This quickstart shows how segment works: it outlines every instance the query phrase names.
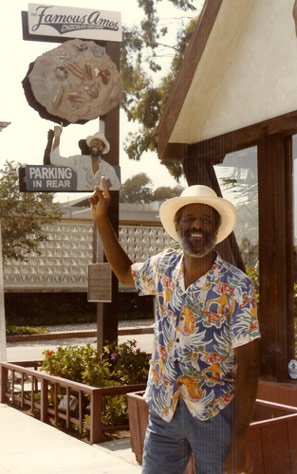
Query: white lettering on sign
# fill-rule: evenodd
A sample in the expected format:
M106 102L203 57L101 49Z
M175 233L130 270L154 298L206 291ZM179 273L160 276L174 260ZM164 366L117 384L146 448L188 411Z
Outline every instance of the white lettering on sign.
M29 167L29 173L30 179L69 179L72 177L73 171L71 168L51 167Z
M73 169L69 167L61 167L50 165L26 165L25 169L26 181L26 190L29 191L35 191L35 190L52 192L53 191L77 191L77 176Z
M46 187L49 188L54 188L52 189L61 188L66 188L70 189L70 181L68 180L46 180Z

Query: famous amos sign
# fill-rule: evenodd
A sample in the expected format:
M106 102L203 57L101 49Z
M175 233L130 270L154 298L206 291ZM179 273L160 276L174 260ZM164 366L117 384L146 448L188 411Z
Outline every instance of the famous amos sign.
M83 124L96 118L105 117L112 110L120 105L122 90L118 68L119 58L119 43L122 39L121 12L115 12L38 4L28 4L28 12L22 12L24 40L59 42L61 45L39 56L30 64L26 75L22 82L28 103L43 118L66 126L75 123ZM54 162L50 152L52 141L46 147L46 160L44 154L44 165L27 165L19 169L19 182L21 191L38 192L79 192L92 191L96 185L100 186L102 174L106 177L109 190L120 190L120 173L119 166L113 166L114 161L119 162L112 155L110 162L97 157L95 165L92 160L90 150L65 160L58 156ZM107 54L108 42L118 42L111 49L111 57Z
M117 12L83 9L50 5L38 4L28 4L28 31L30 35L63 37L74 38L89 39L120 42L122 38L121 13Z

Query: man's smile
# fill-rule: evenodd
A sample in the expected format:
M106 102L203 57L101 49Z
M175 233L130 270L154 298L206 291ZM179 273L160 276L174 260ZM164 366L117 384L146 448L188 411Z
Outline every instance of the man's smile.
M204 238L204 233L200 232L202 231L198 231L192 230L194 231L188 231L188 233L189 237L194 238L200 239Z

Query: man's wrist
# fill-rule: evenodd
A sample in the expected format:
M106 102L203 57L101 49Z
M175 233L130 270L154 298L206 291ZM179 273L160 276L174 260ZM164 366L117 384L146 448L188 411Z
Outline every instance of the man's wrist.
M107 210L106 212L104 212L99 215L95 216L94 221L95 219L96 224L99 226L109 225L110 223L110 221Z

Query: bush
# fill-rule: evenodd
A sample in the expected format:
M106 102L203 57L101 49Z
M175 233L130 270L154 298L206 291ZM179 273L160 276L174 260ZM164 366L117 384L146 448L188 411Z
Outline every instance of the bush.
M97 310L96 303L87 302L87 293L40 293L5 293L5 311L7 324L13 325L34 326L42 326L64 324L95 323L97 318ZM119 292L117 296L118 316L118 320L153 319L154 315L153 296L143 296L139 297L136 293Z
M87 302L87 297L86 293L39 293L5 293L5 311L7 324L12 325L35 326L40 326L77 323L92 322L96 322L96 304Z
M257 301L259 302L260 285L259 284L259 272L257 268L253 267L247 267L246 272L249 277L252 281L253 282L257 297ZM296 306L297 304L297 282L295 282L294 285L294 302Z
M6 334L9 335L13 335L42 334L46 333L49 331L45 328L26 326L22 326L8 325L6 328Z
M72 345L64 347L58 347L57 351L48 350L44 351L44 359L41 364L40 369L50 374L95 387L104 387L117 386L131 384L146 383L148 374L150 355L136 348L136 341L132 340L116 345L109 345L104 347L102 353L89 344L82 346ZM125 395L121 395L116 397L106 397L104 404L102 422L106 425L116 425L128 423L128 419L127 400ZM86 410L85 416L89 416Z
M257 302L259 302L259 273L257 268L253 267L247 267L246 272L249 277L252 281L254 286L257 298Z

